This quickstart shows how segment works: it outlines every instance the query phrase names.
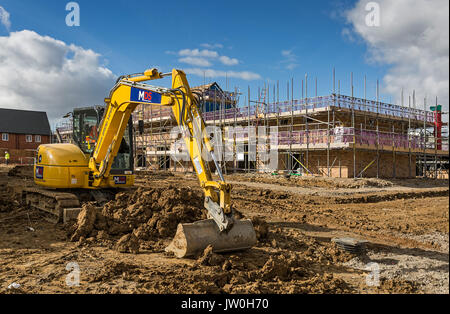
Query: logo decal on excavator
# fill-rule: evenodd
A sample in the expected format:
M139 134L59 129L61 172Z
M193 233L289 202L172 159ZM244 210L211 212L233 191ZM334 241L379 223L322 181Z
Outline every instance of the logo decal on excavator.
M137 88L131 87L131 90L130 101L140 102L151 103L160 104L161 102L161 97L162 95L158 93L146 90L139 89Z
M127 180L126 176L115 176L113 177L114 183L115 184L117 185L122 184L126 184L126 180Z

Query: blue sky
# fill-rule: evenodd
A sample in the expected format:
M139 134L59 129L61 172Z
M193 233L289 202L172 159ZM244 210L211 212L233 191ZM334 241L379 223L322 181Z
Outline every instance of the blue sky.
M329 94L331 89L331 69L335 66L344 93L350 90L350 72L353 71L356 93L362 93L362 77L367 74L369 95L373 96L376 79L382 77L385 71L384 67L369 65L366 61L366 48L364 43L351 41L342 35L346 18L338 16L341 12L354 6L354 1L343 1L338 4L334 1L291 1L275 3L271 1L123 1L89 1L79 0L81 15L81 27L66 27L65 22L65 1L31 1L1 0L0 4L11 14L11 32L26 29L92 50L102 55L102 61L114 74L135 73L152 66L160 66L164 72L173 68L193 68L179 61L179 56L170 53L185 49L206 49L202 44L221 45L209 49L238 60L240 64L232 66L219 65L213 69L225 71L250 71L260 75L261 79L247 81L231 77L227 83L231 89L238 85L244 91L249 84L254 92L258 86L279 80L284 96L286 92L286 82L294 77L294 96L300 96L301 81L306 72L311 79L318 77L319 94ZM204 77L190 75L191 85L203 84ZM211 78L226 86L225 77ZM5 35L6 29L0 29L0 35ZM312 80L310 93L314 93Z
M406 88L405 95L411 94L413 89L424 89L417 99L424 95L431 98L437 95L444 100L444 107L448 107L448 70L441 70L448 67L448 38L442 30L442 21L448 25L448 10L441 10L442 6L448 6L448 1L402 0L394 1L380 0L382 27L369 29L362 24L367 13L364 7L369 0L271 1L139 1L135 0L97 1L78 0L81 12L81 26L69 28L65 22L67 1L0 0L0 6L9 13L9 28L0 24L0 39L9 44L3 55L9 56L21 49L46 51L46 58L53 58L52 48L66 55L60 63L69 64L71 56L82 48L83 61L79 62L77 70L70 74L91 88L89 92L80 87L75 91L72 103L101 101L117 75L140 72L155 65L162 71L170 71L173 67L187 70L191 87L205 83L203 73L212 73L213 77L207 77L205 82L216 81L224 88L228 85L229 90L239 87L246 97L248 85L255 100L257 88L280 81L280 99L286 98L286 83L294 78L294 98L301 98L301 82L307 72L309 79L309 96L314 94L314 78L318 78L318 95L329 95L332 90L332 68L336 67L336 80L340 79L342 94L350 94L350 73L353 72L355 96L363 97L363 77L367 76L367 97L375 99L376 79L380 80L381 100L398 102L401 88ZM34 64L33 69L45 76L48 71ZM11 61L3 72L13 71L17 66ZM14 95L16 99L26 103L24 95ZM77 101L76 95L94 95ZM37 57L30 51L28 58L34 62ZM74 79L70 86L60 87L65 90L77 85ZM85 64L98 70L88 70L83 74ZM98 85L85 82L96 79L99 73ZM423 68L422 64L433 64L434 69ZM24 40L23 47L17 47L17 41ZM60 72L59 81L68 79ZM442 33L443 39L436 40L436 35ZM25 30L36 32L34 36L24 32ZM420 38L421 42L413 42L410 38ZM443 47L434 47L431 43L438 43ZM61 48L56 40L65 43ZM46 47L38 46L46 40ZM429 41L421 40L428 35ZM408 53L419 50L420 54ZM90 55L91 50L99 55ZM166 80L159 85L168 85ZM435 50L441 54L434 56Z

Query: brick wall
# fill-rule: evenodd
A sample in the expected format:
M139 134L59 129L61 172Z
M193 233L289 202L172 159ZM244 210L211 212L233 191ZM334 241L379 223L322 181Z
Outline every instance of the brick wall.
M35 151L39 145L44 144L50 143L50 137L47 135L41 135L41 142L36 142L36 135L32 135L32 142L26 142L26 134L13 134L9 133L9 137L8 141L3 141L1 133L0 131L0 158L3 163L4 152L7 150L10 154L12 164L13 163L29 163L31 159L35 155Z
M353 151L330 151L330 173L331 177L353 178ZM377 173L377 165L376 161L372 162L376 157L376 152L372 151L358 151L356 154L356 173L357 177L367 166L369 166L363 173L362 177L376 177ZM304 152L303 163L315 174L327 175L327 156L325 151L315 152L309 152L308 165L306 163L306 155ZM380 154L380 160L379 177L384 178L394 178L394 158L392 154L384 152ZM410 177L409 168L409 156L406 154L401 154L397 153L395 157L395 178L406 178ZM279 154L279 170L284 170L287 163L287 155ZM412 154L411 163L411 177L416 177L416 158Z
M50 137L47 135L41 135L41 142L36 142L36 135L32 135L32 141L27 143L26 139L26 135L24 134L13 134L9 133L9 137L8 141L3 141L1 135L2 134L0 131L0 148L5 149L3 148L12 149L16 149L20 150L25 149L37 149L38 145L45 144L50 142Z
M349 151L344 151L340 152L330 152L330 167L334 160L335 162L330 173L332 177L353 178L353 152ZM368 165L369 166L363 173L362 177L376 177L377 173L377 164L375 160L370 166L369 165L376 157L376 152L364 152L358 151L356 154L356 173L357 177ZM321 172L323 174L327 174L327 161L326 152L315 152L309 154L309 163L311 170L315 173ZM394 178L394 159L392 154L388 153L380 153L380 160L379 177L384 178ZM409 172L409 158L407 154L396 154L395 159L395 178L406 178L410 177ZM416 173L416 160L413 154L411 161L411 177L415 177Z

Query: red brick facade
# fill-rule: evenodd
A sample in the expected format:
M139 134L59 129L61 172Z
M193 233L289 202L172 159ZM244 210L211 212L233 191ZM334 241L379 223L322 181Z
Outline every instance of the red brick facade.
M3 141L3 136L0 132L0 149L30 150L37 149L38 146L42 144L46 144L50 142L50 137L47 135L41 135L40 143L36 141L36 135L31 135L31 142L27 142L27 135L23 134L8 134L8 141Z
M39 145L44 144L50 143L50 135L41 135L40 142L37 142L36 135L32 135L32 141L27 143L27 136L24 134L14 134L8 133L8 141L4 141L4 136L0 132L0 158L1 162L4 162L4 152L8 151L10 155L10 163L23 163L28 164L32 162L32 158L35 154L35 150L37 149Z

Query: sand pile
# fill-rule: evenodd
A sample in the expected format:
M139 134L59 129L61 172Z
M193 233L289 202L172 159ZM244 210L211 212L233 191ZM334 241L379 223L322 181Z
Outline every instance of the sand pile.
M76 223L67 229L71 241L81 241L114 242L114 248L121 252L138 253L140 245L144 241L156 241L174 236L179 222L187 223L206 218L206 212L203 205L203 196L200 192L196 192L189 188L179 188L171 186L163 188L140 188L132 192L122 192L117 194L114 200L110 201L102 208L97 207L90 203L84 204Z

